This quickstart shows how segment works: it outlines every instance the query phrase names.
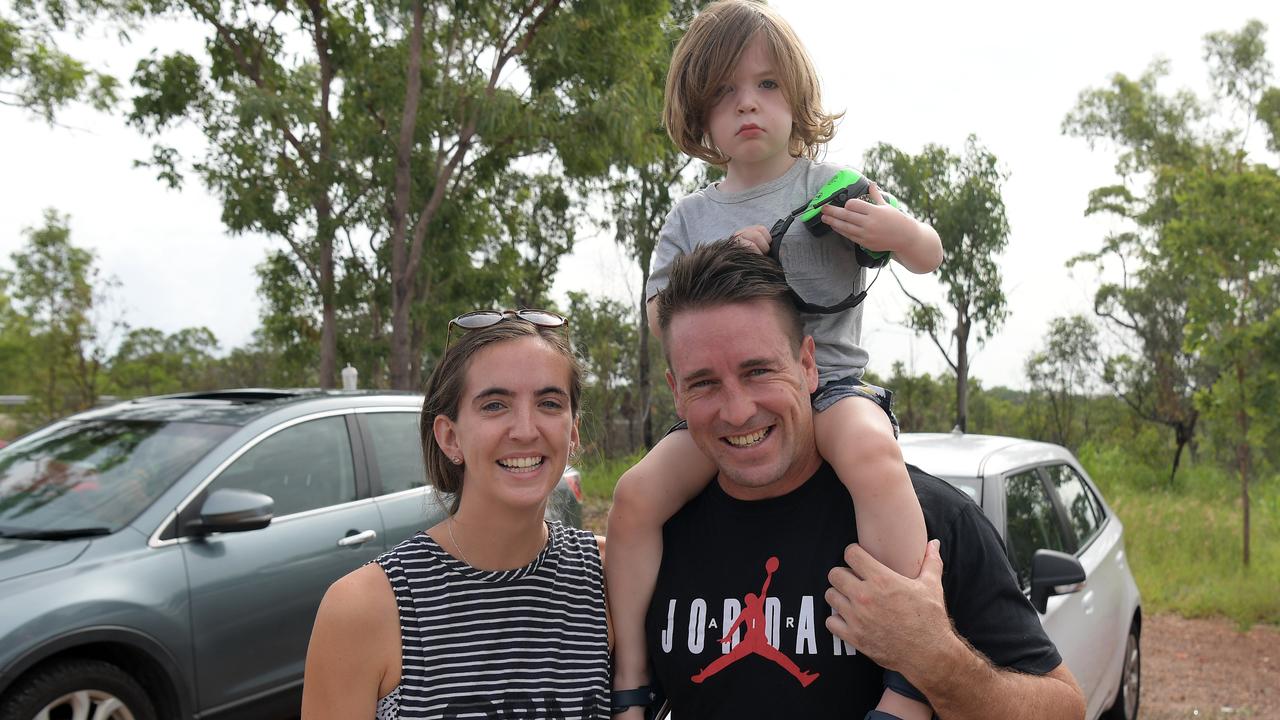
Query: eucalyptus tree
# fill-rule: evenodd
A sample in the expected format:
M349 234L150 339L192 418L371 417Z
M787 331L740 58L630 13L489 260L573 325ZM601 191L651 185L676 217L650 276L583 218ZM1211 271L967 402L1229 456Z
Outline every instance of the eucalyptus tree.
M955 428L967 429L971 340L981 344L998 330L1009 313L996 258L1008 245L1009 229L1001 188L1006 177L995 156L970 135L961 155L939 145L927 144L919 154L914 156L883 143L871 148L863 162L867 173L905 202L917 218L930 224L940 236L946 254L937 275L946 288L946 313L940 305L921 299L902 288L913 305L906 320L911 328L928 336L952 370L955 380Z
M1259 126L1269 133L1268 149L1280 150L1280 91L1272 85L1272 65L1266 56L1264 24L1251 20L1238 32L1216 32L1205 35L1205 56L1213 95L1204 101L1185 91L1166 96L1157 86L1167 67L1159 62L1136 82L1116 74L1109 88L1086 90L1064 123L1064 131L1094 143L1105 142L1118 148L1117 172L1123 182L1091 193L1090 212L1108 212L1130 221L1134 230L1108 237L1105 251L1137 267L1126 271L1124 287L1104 286L1099 295L1105 306L1122 308L1124 321L1116 323L1139 337L1144 360L1157 370L1186 367L1187 373L1156 373L1153 378L1171 386L1162 396L1174 396L1211 421L1215 434L1233 448L1233 463L1241 482L1244 562L1249 560L1249 486L1256 452L1275 442L1274 402L1280 386L1280 319L1280 216L1280 188L1276 166L1250 157L1250 133ZM1186 413L1178 406L1161 414Z
M433 279L423 259L446 254L455 239L446 220L512 206L512 184L550 190L545 184L514 179L522 169L535 165L566 179L600 176L651 122L632 110L647 57L661 50L659 23L667 6L659 0L567 3L562 0L532 0L467 3L412 0L388 21L397 23L407 42L395 48L402 79L381 78L399 90L367 98L368 118L383 129L374 148L385 164L374 171L390 181L386 204L389 208L389 270L391 290L390 384L397 389L415 384L425 332L413 309L429 302ZM570 208L554 199L536 202L544 209ZM447 204L461 197L470 203L448 212Z
M145 7L145 0L18 0L0 13L0 106L9 106L38 117L51 124L56 123L56 112L72 102L85 102L95 109L108 111L119 99L120 81L112 75L98 70L59 47L58 36L65 34L79 35L96 23L109 19L123 35L132 26L136 13Z
M132 80L139 93L134 99L129 122L158 140L147 163L172 187L181 183L187 169L177 148L163 143L169 129L188 120L200 129L208 144L191 168L222 201L222 221L233 233L258 232L285 242L290 259L318 297L321 317L318 381L323 388L334 386L336 366L335 242L340 231L356 224L355 207L370 185L341 143L335 106L344 84L357 81L347 70L370 32L362 4L354 2L247 0L166 0L155 13L196 20L207 30L206 44L199 56L180 51L140 61Z
M14 321L30 333L30 344L24 355L28 363L25 374L34 411L41 420L48 421L74 411L90 408L97 402L101 381L100 374L108 360L107 351L121 322L111 316L110 296L118 282L102 275L94 252L72 244L68 217L48 209L43 227L25 229L26 243L10 255L13 268L0 273L0 285L4 286L12 303L10 311L18 316Z

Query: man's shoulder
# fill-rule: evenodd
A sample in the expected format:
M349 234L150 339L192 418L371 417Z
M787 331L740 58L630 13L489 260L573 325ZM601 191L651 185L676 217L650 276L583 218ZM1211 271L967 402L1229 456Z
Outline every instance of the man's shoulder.
M969 511L976 511L981 515L981 509L968 495L949 483L925 471L914 465L908 464L907 469L927 522L931 529L936 531L949 526L962 514Z

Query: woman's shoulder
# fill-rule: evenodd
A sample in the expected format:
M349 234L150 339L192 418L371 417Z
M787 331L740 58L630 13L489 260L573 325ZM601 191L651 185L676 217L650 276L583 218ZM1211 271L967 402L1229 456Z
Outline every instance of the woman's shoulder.
M330 586L322 601L318 617L339 623L348 629L359 626L366 631L383 622L398 623L398 614L394 592L387 575L378 563L369 563L345 575Z

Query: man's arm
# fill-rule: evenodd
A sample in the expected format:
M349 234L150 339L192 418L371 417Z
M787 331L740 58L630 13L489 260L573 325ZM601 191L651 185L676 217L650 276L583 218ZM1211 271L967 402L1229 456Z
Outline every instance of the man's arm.
M908 579L882 565L856 543L844 552L848 567L837 567L828 574L833 587L827 590L826 601L838 612L826 621L828 629L882 666L899 671L926 696L937 714L949 720L1001 718L1011 720L1081 720L1085 711L1084 696L1071 673L1062 663L1045 675L1032 675L996 667L956 633L947 614L941 582L942 568L937 539L929 542L919 577Z

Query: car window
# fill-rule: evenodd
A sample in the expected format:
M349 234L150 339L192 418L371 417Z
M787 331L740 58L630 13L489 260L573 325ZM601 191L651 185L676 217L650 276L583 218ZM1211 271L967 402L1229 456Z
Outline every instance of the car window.
M371 450L381 481L381 494L392 493L426 485L427 480L421 446L419 430L419 415L415 412L366 413L363 417Z
M0 534L15 535L36 532L68 532L80 529L118 530L146 508L213 447L234 432L235 427L198 423L104 419L60 423L28 436L0 451Z
M277 517L354 500L356 495L351 447L344 417L337 416L308 421L286 428L266 438L246 452L211 483L209 491L226 488L244 489L265 494L274 499L273 515Z
M1054 506L1037 472L1032 470L1008 476L1005 481L1007 522L1006 542L1011 562L1020 584L1024 590L1030 587L1031 561L1037 549L1065 550L1065 544Z
M1064 463L1047 467L1051 483L1055 489L1077 538L1078 547L1083 547L1097 531L1102 519L1102 509L1097 499L1074 468Z

